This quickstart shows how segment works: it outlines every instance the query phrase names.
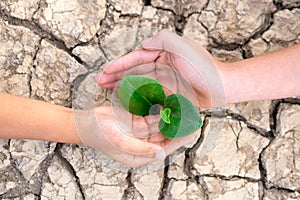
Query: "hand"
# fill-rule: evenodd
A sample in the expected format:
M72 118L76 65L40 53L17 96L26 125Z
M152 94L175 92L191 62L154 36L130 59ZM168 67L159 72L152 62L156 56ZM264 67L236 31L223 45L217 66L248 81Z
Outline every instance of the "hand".
M183 145L192 142L197 135L197 132L187 137L174 140L169 140L163 137L158 131L157 124L158 118L147 116L149 117L144 117L132 115L126 111L117 108L107 107L97 107L93 110L87 111L74 111L74 119L79 136L83 144L99 150L113 159L130 167L137 167L154 161L160 159L164 159L166 155L168 155L176 150ZM132 130L128 129L129 125L128 123L133 123L134 125ZM132 120L128 120L128 114L131 119ZM124 117L127 119L122 119L119 117Z
M151 76L155 76L159 75L163 78L160 79L169 85L179 84L174 80L170 79L168 73L164 74L157 72L158 66L162 65L170 67L181 75L183 78L192 88L196 94L197 104L203 107L213 107L225 105L225 95L222 81L219 72L221 63L216 60L204 49L194 41L179 36L166 30L162 30L156 35L143 41L142 44L143 49L136 50L128 54L109 63L104 70L104 72L96 76L96 81L103 87L110 88L115 87L117 82L126 74L137 74Z

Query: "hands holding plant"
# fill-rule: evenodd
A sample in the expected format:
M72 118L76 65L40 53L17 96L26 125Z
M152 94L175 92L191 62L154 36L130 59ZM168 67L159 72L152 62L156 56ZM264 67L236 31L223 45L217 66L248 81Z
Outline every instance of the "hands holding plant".
M97 107L93 110L85 111L74 111L74 117L77 128L77 132L83 144L94 148L101 151L115 160L131 167L137 167L159 159L163 159L170 154L185 144L192 143L199 134L202 121L197 110L189 100L180 94L170 94L181 92L177 89L183 88L181 91L186 93L190 91L189 97L193 97L192 92L184 84L178 75L174 71L172 80L178 80L173 82L169 82L169 86L164 84L164 90L161 84L155 80L142 76L125 76L120 85L115 85L118 89L118 97L121 102L123 106L114 105L114 94L112 99L113 103L113 107ZM159 79L163 78L168 70L167 77L172 77L169 69L158 66L157 69L160 73L155 76ZM161 110L161 115L158 108L166 108ZM168 108L171 113L167 113ZM163 79L168 81L168 78ZM167 98L166 94L170 95Z
M103 72L96 77L96 80L101 87L109 88L113 88L118 81L121 80L124 75L128 74L145 75L153 78L157 80L163 85L167 85L171 87L174 85L182 85L182 87L177 89L182 93L197 106L205 107L205 108L221 106L225 105L225 97L222 79L221 78L220 71L224 63L219 62L214 58L198 43L187 38L181 37L174 33L167 30L163 30L151 38L146 39L142 43L142 48L134 51L107 64L107 65ZM177 78L179 73L186 82L185 84L179 83ZM161 68L160 65L168 66L172 69ZM195 95L196 99L193 99L193 96L189 95L192 91ZM189 86L193 90L186 91Z
M161 160L165 158L165 156L173 152L185 144L192 142L194 139L195 135L190 135L184 138L175 140L168 140L160 134L158 134L157 119L159 118L151 118L148 116L141 116L133 115L121 109L117 111L118 115L130 117L125 120L117 121L115 119L116 117L114 113L118 108L106 107L98 107L93 110L87 111L74 111L74 117L77 128L77 131L83 144L94 148L102 152L117 161L131 167L137 167L157 160ZM126 130L126 126L122 126L122 121L125 123L135 124L134 129L130 130Z
M131 167L136 167L165 157L186 143L192 142L200 130L186 137L185 133L193 132L198 126L194 129L184 125L195 122L186 116L193 112L192 119L198 119L198 114L193 105L204 107L213 107L233 103L255 100L284 98L300 95L300 69L299 60L300 44L271 53L231 63L224 63L216 61L207 51L193 41L178 36L174 33L163 30L152 38L143 41L141 49L132 52L108 64L103 73L95 77L100 86L107 88L119 87L118 81L128 75L137 75L146 76L154 79L162 85L165 94L158 102L161 116L144 114L140 116L134 115L118 106L108 107L98 107L88 111L79 111L40 101L0 93L1 112L0 117L0 138L29 139L42 140L69 143L82 144L96 148L114 159ZM143 91L143 87L137 87L133 90ZM144 86L146 82L142 80L140 86ZM144 99L155 107L149 99ZM125 97L129 91L125 91ZM157 97L156 93L151 97ZM176 138L171 140L166 138Z
M164 30L151 38L147 39L142 42L142 48L134 51L107 64L104 72L96 76L95 79L101 87L108 88L119 87L118 83L125 75L140 75L149 77L154 79L161 83L167 95L178 93L183 95L195 105L202 107L215 107L222 106L227 104L255 100L276 99L300 95L300 81L299 77L300 69L298 60L299 56L300 44L285 49L260 56L231 63L226 63L220 62L215 59L204 49L194 41L178 36L174 33ZM159 147L164 149L167 155L183 145L199 132L179 139L171 140L164 137L156 130L156 136L160 140L142 139L137 135L143 131L135 133L131 139L132 143L138 144L142 141L148 146L156 144L158 146L141 151L144 153L159 152ZM118 139L113 141L117 145L120 150L124 149L128 149L128 142L120 142ZM169 111L166 109L162 111L162 118L169 118L163 115L168 115ZM132 152L128 152L131 157L133 152L138 152L140 147L133 147ZM115 157L116 160L125 163L130 161ZM153 161L148 160L141 163L136 162L136 166ZM146 123L145 125L150 131L152 126ZM132 115L132 118L146 118ZM139 124L134 119L133 124ZM134 154L140 158L144 156ZM123 136L124 141L129 139ZM108 131L107 135L113 134ZM119 133L120 129L114 131Z
M152 38L146 40L142 43L143 48L130 53L107 64L104 72L98 75L95 79L101 87L110 88L119 87L118 83L125 75L140 75L149 77L155 79L162 85L166 95L177 93L182 95L172 95L163 100L169 105L179 101L186 101L182 104L209 107L224 104L223 102L215 98L215 93L211 94L211 89L220 90L217 96L220 97L223 91L219 84L220 80L214 61L210 55L202 47L187 39L180 37L173 33L164 30L160 32ZM131 119L128 118L123 121L131 121L133 127L137 127L138 131L133 129L126 133L126 127L116 126L111 108L104 108L106 113L97 114L99 126L97 130L106 138L105 145L101 144L95 140L82 139L83 143L100 150L114 159L127 165L136 167L156 160L170 154L188 142L192 142L200 131L196 130L201 126L197 112L192 106L186 106L180 110L180 115L185 112L185 118L199 120L195 126L187 120L182 123L174 123L175 119L171 117L171 125L167 124L165 114L168 114L168 109L161 110L162 119L158 129L157 125L160 118L155 121L153 116L138 116L130 114ZM175 109L171 108L170 116L175 116ZM183 134L175 136L180 128ZM90 135L91 138L95 138L97 133ZM118 108L119 117L123 111ZM132 95L129 91L125 91L124 94ZM103 150L102 146L109 146ZM92 131L86 131L85 133L92 133ZM165 132L164 137L160 132ZM154 90L151 87L148 92ZM154 92L153 97L158 95ZM105 120L101 115L106 116ZM145 79L140 82L144 83ZM194 134L186 135L194 132ZM173 128L166 128L168 126Z

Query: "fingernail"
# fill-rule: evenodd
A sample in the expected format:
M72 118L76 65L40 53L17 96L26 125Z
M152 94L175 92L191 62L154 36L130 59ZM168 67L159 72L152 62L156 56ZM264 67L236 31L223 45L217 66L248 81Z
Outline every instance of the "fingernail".
M158 160L164 160L166 158L166 154L164 150L162 149L161 149L157 151L156 154L155 158Z
M101 78L103 74L103 72L98 73L94 78L94 81L97 83L99 83Z

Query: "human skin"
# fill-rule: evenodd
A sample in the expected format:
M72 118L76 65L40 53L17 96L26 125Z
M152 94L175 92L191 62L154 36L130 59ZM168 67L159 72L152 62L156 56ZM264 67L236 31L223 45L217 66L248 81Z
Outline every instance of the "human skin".
M77 135L75 126L73 124L72 112L67 108L44 102L11 95L3 93L0 93L0 103L1 107L0 118L0 132L1 138L6 139L24 139L43 140L60 142L65 143L65 142L72 143L80 144L81 143L80 139Z
M152 63L164 64L174 68L190 83L198 97L200 107L212 107L223 106L229 104L255 100L262 100L284 98L300 95L300 64L299 60L300 54L300 44L267 54L231 63L221 62L216 59L205 50L196 42L179 36L167 30L163 30L151 38L147 39L142 42L142 48L132 52L108 64L104 71L95 77L100 86L110 88L115 87L115 84L129 71L141 65L145 65L144 71L150 71L146 68ZM213 94L215 99L219 97L225 100L217 101L214 105ZM203 64L201 61L207 59L211 61Z
M219 69L224 85L227 103L235 103L254 100L275 99L297 96L300 95L300 64L299 60L300 56L300 44L298 44L278 51L231 63L220 63Z
M198 97L199 105L205 107L223 106L212 102L212 94L224 96L224 101L220 101L223 105L245 101L282 98L300 95L300 65L298 61L300 56L300 44L279 51L232 63L221 62L214 58L201 47L194 42L167 31L162 31L151 39L145 40L142 44L143 48L130 53L108 64L103 73L99 74L95 79L102 87L113 88L116 84L128 71L140 65L145 65L142 73L154 71L152 63L170 64L175 69L190 83ZM82 144L74 119L74 110L44 102L0 93L0 103L1 107L0 118L0 138L7 139L26 139L41 140L67 143ZM158 159L157 153L163 149L165 155L159 155L160 159L176 150L181 146L192 141L197 136L199 132L188 137L173 141L164 139L159 133L150 139L137 135L130 137L120 132L113 124L112 107L99 107L94 110L98 118L104 124L99 128L100 138L107 142L92 147L104 152L114 159L131 167L136 167L154 161ZM201 61L203 55L211 60L213 69L209 72L216 72L215 76L220 78L222 89L216 88L209 84L209 76L200 72L206 70L206 65L197 66ZM147 130L145 119L132 117L133 121L137 123L144 123L142 127ZM195 62L186 62L185 57ZM199 71L201 76L196 76ZM215 81L220 79L211 79Z
M112 107L110 106L101 106L97 107L93 110L85 111L74 110L49 103L2 93L0 93L0 103L1 107L0 118L0 139L25 139L51 141L65 143L82 144L92 147L104 153L113 159L130 167L137 167L159 159L164 159L166 155L170 154L183 145L191 142L198 133L196 133L188 137L172 141L165 138L153 130L155 134L151 133L151 137L145 137L150 135L147 120L142 117L136 116L132 116L133 123L138 124L139 130L132 131L133 135L126 134L115 124ZM83 123L76 124L74 120L74 115L84 120ZM86 113L92 113L95 118L88 118L89 121L84 121ZM85 135L93 142L83 143L82 138L86 138Z

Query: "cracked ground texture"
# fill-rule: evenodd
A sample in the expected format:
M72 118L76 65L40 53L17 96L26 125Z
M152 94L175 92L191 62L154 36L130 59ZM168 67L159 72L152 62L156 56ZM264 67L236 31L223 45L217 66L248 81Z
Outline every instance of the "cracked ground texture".
M0 91L11 94L44 101L64 106L84 108L88 103L86 99L97 90L96 100L99 105L110 105L111 92L95 87L92 78L104 63L131 50L140 38L141 27L152 27L177 31L190 38L198 41L216 57L223 61L230 62L248 58L300 43L300 0L252 0L246 1L224 0L165 0L68 0L0 0ZM154 169L149 168L123 169L95 150L83 146L39 141L17 140L0 140L0 199L150 199L262 199L266 200L289 199L300 199L300 98L292 98L269 101L246 102L225 107L219 115L215 116L208 110L202 111L204 125L201 135L193 145L181 148L175 154L176 159L166 158L162 167ZM222 124L219 136L215 138L215 147L203 153L203 147L210 132L218 121ZM130 33L120 38L123 29L131 29ZM126 37L125 43L121 38Z

